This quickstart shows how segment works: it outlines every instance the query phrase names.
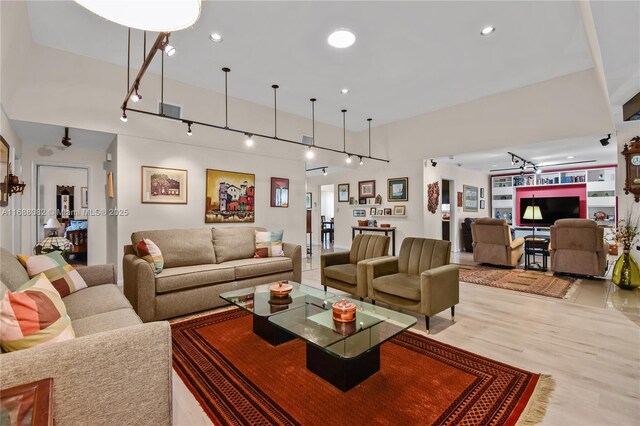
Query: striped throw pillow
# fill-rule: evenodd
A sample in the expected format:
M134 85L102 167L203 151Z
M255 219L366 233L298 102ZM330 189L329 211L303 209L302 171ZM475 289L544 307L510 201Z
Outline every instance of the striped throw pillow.
M151 240L147 238L142 238L137 245L137 249L139 256L144 260L151 264L155 271L155 274L162 272L164 266L164 262L162 254L160 250L156 244Z
M256 258L279 257L284 257L282 238L283 239L283 231L271 232L255 231L256 244L256 248L254 257Z
M3 349L8 352L31 348L35 346L49 344L73 339L75 335L64 304L58 291L47 278L45 274L38 274L15 292L9 290L0 301L0 343Z
M59 293L62 298L74 292L87 287L86 283L76 270L64 260L60 253L55 251L47 254L32 256L20 255L16 256L25 267L30 278L33 278L43 272Z

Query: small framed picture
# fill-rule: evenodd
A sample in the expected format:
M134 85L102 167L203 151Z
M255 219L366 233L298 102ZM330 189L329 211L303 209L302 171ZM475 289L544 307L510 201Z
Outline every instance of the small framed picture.
M400 178L394 178L388 179L388 193L387 198L389 202L404 201L408 201L408 177L402 177Z
M362 205L366 205L367 203L367 199L365 198L360 198L359 200L359 204Z
M370 198L375 197L375 180L370 180L366 181L358 181L358 198L362 199L365 198Z
M375 207L371 207L370 210L370 215L376 215L376 209Z
M283 178L271 177L271 207L279 207L286 208L288 207L289 185L289 178Z
M187 178L188 174L187 170L161 167L147 166L141 166L141 172L142 176L141 183L141 203L174 204L187 204Z
M384 211L384 215L392 215L392 209L390 208L385 208Z
M356 197L349 197L349 204L352 205L357 205L358 203L356 199Z
M485 190L484 188L480 188L480 198L483 199L485 198Z
M402 205L400 206L394 206L393 211L393 215L405 215L406 213L406 206Z
M383 209L378 209L376 214L380 216L382 216L384 213Z
M480 209L483 210L485 209L485 200L480 200Z
M86 187L81 187L81 208L88 208L88 188Z
M349 202L349 194L350 190L348 182L343 184L338 184L338 202Z
M353 216L356 217L365 217L366 215L366 211L363 209L357 209L353 210Z
M312 207L312 194L311 192L307 192L306 195L306 209L311 209Z
M479 201L478 192L478 187L471 186L467 185L463 185L463 199L464 197L463 211L468 212L478 212L478 199Z
M461 192L457 192L457 207L463 207L463 193Z

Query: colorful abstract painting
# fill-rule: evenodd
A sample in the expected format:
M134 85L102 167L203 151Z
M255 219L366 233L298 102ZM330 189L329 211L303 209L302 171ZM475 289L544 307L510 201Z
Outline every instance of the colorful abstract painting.
M255 175L253 174L207 169L206 184L205 223L255 222Z

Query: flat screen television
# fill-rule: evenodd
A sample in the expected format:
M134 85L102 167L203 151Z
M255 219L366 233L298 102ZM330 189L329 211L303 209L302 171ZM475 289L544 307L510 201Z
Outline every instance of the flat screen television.
M550 197L520 198L520 224L525 226L534 224L533 220L523 218L527 206L532 205L535 199L535 205L540 207L542 218L541 220L535 220L535 226L549 226L554 224L556 220L567 218L580 218L580 198L577 196L566 196L564 197Z

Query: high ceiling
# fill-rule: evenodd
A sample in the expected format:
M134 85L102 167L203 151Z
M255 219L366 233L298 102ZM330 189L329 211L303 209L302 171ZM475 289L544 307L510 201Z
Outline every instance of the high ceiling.
M231 95L264 105L273 105L272 83L280 84L277 108L306 117L310 112L309 97L318 98L316 119L338 126L342 125L340 109L348 108L347 127L354 131L366 129L366 117L374 117L376 125L392 122L587 69L593 66L577 6L574 1L450 2L203 2L202 17L193 28L175 33L170 39L178 53L165 61L165 75L183 82L221 92L223 88L222 66L230 66L229 89ZM35 43L126 66L126 29L96 16L73 2L40 1L28 3L32 37ZM326 43L327 35L337 28L350 28L357 36L356 44L346 49L335 49ZM142 39L139 31L133 33L133 63L138 67L142 58ZM222 43L212 43L207 36L215 30L225 37ZM495 33L486 37L480 36L480 29L489 24L496 27ZM340 94L342 87L350 88L349 95ZM157 62L151 71L160 71Z
M56 147L60 149L67 149L60 143L65 132L65 128L60 126L38 123L16 120L12 120L11 125L18 135L23 143L43 146ZM76 148L100 150L105 151L117 135L113 134L82 129L70 128L69 135L72 144L71 149Z

